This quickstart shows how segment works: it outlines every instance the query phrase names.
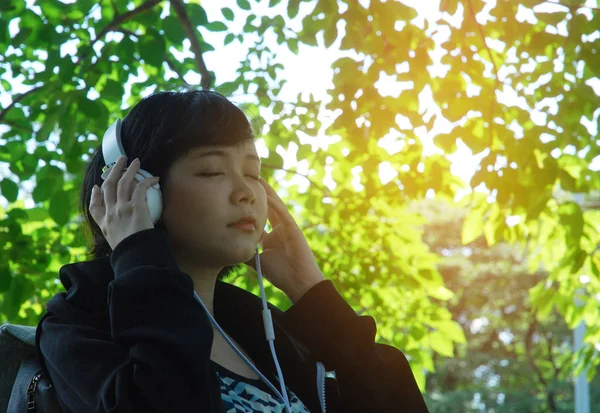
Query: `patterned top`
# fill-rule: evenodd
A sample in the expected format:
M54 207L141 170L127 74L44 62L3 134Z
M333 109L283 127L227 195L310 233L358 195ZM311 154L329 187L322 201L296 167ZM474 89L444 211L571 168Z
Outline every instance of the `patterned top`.
M220 383L222 403L224 410L228 413L286 413L285 405L267 385L259 379L250 379L237 374L227 369L213 361ZM293 413L310 413L299 398L288 388L287 389L291 409ZM278 387L279 382L273 384Z

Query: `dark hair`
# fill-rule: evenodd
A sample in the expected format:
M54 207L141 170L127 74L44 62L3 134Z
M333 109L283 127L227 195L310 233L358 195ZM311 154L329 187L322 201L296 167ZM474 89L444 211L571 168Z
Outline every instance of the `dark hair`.
M121 134L121 141L129 162L138 157L144 169L153 175L161 177L161 186L166 182L169 167L180 157L192 148L213 145L235 146L256 138L246 114L224 96L215 92L203 90L195 90L183 92L159 92L142 99L122 121ZM105 165L100 144L94 152L86 170L80 195L80 211L83 218L83 229L88 245L87 255L92 259L109 256L112 250L89 211L91 192L94 185L102 186L103 181L101 177L102 169ZM241 264L223 268L217 279L227 278L241 268ZM164 229L162 218L154 226Z

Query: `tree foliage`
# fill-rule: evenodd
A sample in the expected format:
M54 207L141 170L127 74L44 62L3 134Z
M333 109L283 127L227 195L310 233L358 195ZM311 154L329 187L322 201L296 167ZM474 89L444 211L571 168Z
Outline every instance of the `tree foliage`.
M453 316L465 331L466 343L458 345L452 357L434 356L435 373L427 375L426 399L431 412L458 413L489 411L498 412L547 413L574 412L574 384L572 379L573 347L573 334L557 311L552 309L544 318L531 305L528 299L529 290L549 275L545 270L529 271L527 259L518 248L501 241L489 249L483 235L465 247L461 240L461 228L468 211L445 202L427 200L417 203L419 210L427 211L428 223L425 229L424 240L440 257L439 269L447 287L456 294L447 304ZM600 409L600 377L596 376L590 386L590 412Z
M479 0L441 0L439 13L425 20L403 2L374 0L367 2L316 0L237 0L235 8L223 8L220 19L211 19L197 0L74 1L38 0L29 8L24 0L6 0L0 3L0 86L11 94L13 80L26 85L28 92L15 94L0 111L2 142L0 161L11 172L1 178L0 191L9 208L0 216L0 320L35 325L48 297L60 290L55 279L61 265L83 258L85 241L81 235L75 207L84 167L108 124L152 90L178 90L181 86L215 88L235 98L236 94L253 95L248 112L272 115L259 131L270 153L263 163L267 180L274 184L300 174L310 183L307 191L291 185L285 194L323 269L356 310L377 318L379 339L405 350L422 387L426 371L433 371L432 354L453 355L455 345L466 338L444 303L452 297L437 267L438 258L423 241L423 214L404 208L408 202L428 195L451 200L463 185L451 172L448 157L460 141L482 158L469 187L490 190L487 197L476 191L464 200L471 208L461 232L464 244L483 236L488 247L503 241L524 248L532 268L544 267L549 274L532 289L531 304L541 314L556 309L572 327L584 318L588 324L587 346L578 359L581 367L597 365L600 358L593 345L600 342L600 325L596 295L600 293L600 254L598 248L600 217L571 200L555 197L557 189L585 194L600 189L600 175L589 167L599 154L597 77L600 66L600 12L568 1L563 5L541 1L487 3ZM278 99L287 74L265 39L270 38L297 54L301 45L330 47L337 42L348 55L335 61L333 83L327 103L302 95L290 103ZM217 68L206 66L204 54L251 36L256 39L237 68L235 80L220 81ZM309 174L285 168L276 148L298 145L297 159L309 163ZM316 137L321 131L340 140L319 151L299 140L298 133ZM409 85L396 97L375 85L384 75ZM335 111L335 120L324 132L318 114L325 108ZM436 152L425 153L422 135L435 132ZM384 184L379 175L382 165L395 170L395 177ZM401 144L397 152L382 148L382 142L390 137ZM210 32L224 32L224 45L208 41ZM187 73L199 73L201 85L186 85ZM231 23L238 15L246 18L241 31ZM429 110L420 101L429 96L437 104ZM575 308L574 298L579 288L583 307ZM300 23L300 31L290 30L289 20ZM235 281L251 290L246 277ZM257 14L259 5L275 13ZM288 304L280 293L276 299L284 308ZM587 275L591 281L581 286L580 275ZM29 195L35 206L24 206ZM519 219L508 226L507 216ZM437 133L445 124L450 132Z

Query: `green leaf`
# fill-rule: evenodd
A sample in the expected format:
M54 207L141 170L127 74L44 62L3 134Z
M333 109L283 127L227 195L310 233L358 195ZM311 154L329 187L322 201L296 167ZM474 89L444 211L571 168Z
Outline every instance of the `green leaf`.
M30 279L24 275L22 276L13 276L9 288L5 294L3 294L3 300L1 304L2 311L9 320L13 319L17 317L22 304L35 293L35 287Z
M70 196L63 191L59 191L51 198L49 208L49 213L51 218L59 225L64 225L68 222L71 211Z
M112 101L120 102L122 100L124 93L124 86L112 79L107 79L106 83L101 92L101 97L106 99Z
M288 17L292 19L297 16L299 9L300 0L289 0L287 8Z
M484 212L482 208L477 209L473 209L466 214L463 224L462 231L462 244L467 245L479 238L483 232L483 214Z
M413 375L418 386L420 391L424 393L426 390L426 376L424 371L422 367L418 365L414 366L410 365Z
M5 2L1 2L0 5L0 11L4 12L8 12L12 10L16 10L16 7L14 3L15 2L9 1Z
M32 198L36 203L45 201L49 199L58 189L57 181L52 179L47 178L45 179L39 179L32 193Z
M199 41L201 48L201 50L204 52L214 51L215 49L212 45L201 40Z
M58 20L65 13L66 5L61 2L48 1L44 1L39 3L42 11L42 15L46 17L47 19L52 20Z
M8 263L3 263L0 267L0 292L4 292L9 290L11 283L13 278L8 265L6 264Z
M324 33L324 39L325 47L329 48L335 41L338 35L338 32L336 24L334 23L325 28Z
M17 141L10 141L4 145L4 148L8 150L10 157L11 162L15 162L23 158L27 154L26 147L23 142Z
M75 70L75 66L70 59L61 59L59 65L59 76L60 80L64 83L71 83Z
M440 286L436 288L438 289L432 289L429 293L430 296L439 300L446 301L450 300L454 296L453 292L447 288L442 286Z
M34 222L38 221L42 221L48 218L48 212L46 208L40 207L36 207L32 208L29 208L26 210L28 218L29 221Z
M558 212L561 224L566 228L566 236L568 245L573 245L578 244L582 234L584 224L583 213L579 205L574 202L567 202L560 205Z
M224 45L228 45L230 43L235 39L235 35L231 33L230 33L228 34L227 34L224 40Z
M196 26L200 25L204 25L208 23L208 18L206 12L203 7L197 4L190 4L186 7L188 7L190 19L193 25Z
M226 20L231 21L235 20L234 19L234 15L233 11L229 8L222 8L221 11Z
M249 11L251 8L250 4L248 0L236 0L237 4L241 9Z
M2 44L6 43L9 38L8 27L8 22L3 20L4 19L0 19L0 44Z
M298 55L298 43L297 39L289 39L288 42L288 46L291 52L295 54L296 55Z
M265 159L263 163L275 169L279 169L283 167L283 158L274 150L270 150L269 157Z
M431 348L436 352L443 356L450 357L454 357L454 346L452 341L444 334L438 331L433 331L428 336L428 343Z
M10 179L5 177L1 180L0 185L0 190L4 198L10 203L17 201L18 193L19 189L17 184Z
M142 37L139 43L139 48L142 59L148 64L155 67L160 67L164 60L166 51L165 48L165 43L161 36L146 36Z
M445 320L441 321L434 321L427 323L454 342L463 344L466 343L466 338L463 331L462 327L456 322L452 320Z
M229 96L233 94L239 87L239 85L237 82L233 81L234 82L225 82L221 84L215 88L215 91L225 96Z
M205 28L211 31L216 32L226 31L228 28L223 22L215 21L204 25Z
M60 122L60 127L62 131L60 135L60 141L58 145L59 148L64 151L65 154L69 154L77 141L78 133L78 129L77 116L74 116L70 111L67 116L63 116ZM117 100L120 101L121 97Z
M270 0L269 3L269 7L273 7L280 3L282 1L280 0Z
M92 118L100 118L102 109L100 107L101 103L95 99L95 101L89 100L86 96L78 102L78 106L82 113Z
M40 129L36 134L35 139L39 142L46 142L48 139L51 132L53 132L59 119L60 115L60 108L56 107L50 111L44 120Z
M0 79L0 83L1 83L3 87L6 92L10 92L12 90L12 86L11 85L8 81L4 79Z
M176 44L180 44L186 37L185 33L182 27L178 18L172 15L165 17L162 23L165 34L168 39L172 42Z

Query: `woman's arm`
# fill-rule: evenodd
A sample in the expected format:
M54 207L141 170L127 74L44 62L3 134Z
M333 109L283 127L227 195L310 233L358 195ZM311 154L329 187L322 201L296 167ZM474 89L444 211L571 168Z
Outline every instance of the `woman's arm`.
M308 347L315 359L324 362L327 367L335 369L341 405L340 411L380 413L395 412L426 413L428 410L416 382L405 355L395 347L375 342L376 324L371 316L358 316L339 294L330 280L325 280L314 286L296 303L284 313L283 318L285 327Z
M61 268L61 281L69 287L67 292L58 294L48 303L48 312L41 320L38 329L38 349L62 404L73 412L146 412L194 411L210 400L209 373L210 352L212 344L212 330L203 308L193 298L193 283L191 278L177 269L164 235L160 230L151 229L134 234L121 242L111 255L110 262L114 270L114 279L108 285L107 293L89 286L98 285L94 267L101 268L100 259ZM98 297L104 294L107 298L104 309L98 308Z

